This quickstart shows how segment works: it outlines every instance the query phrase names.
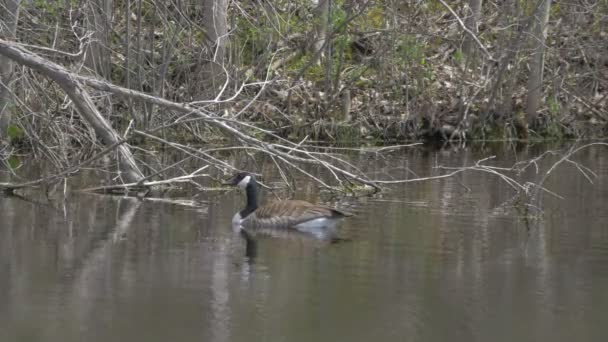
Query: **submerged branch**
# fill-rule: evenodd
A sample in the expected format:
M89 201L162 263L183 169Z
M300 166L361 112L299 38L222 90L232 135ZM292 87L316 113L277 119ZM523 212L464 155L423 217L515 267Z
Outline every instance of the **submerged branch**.
M179 183L190 183L193 179L201 177L211 177L207 174L196 174L194 173L189 175L175 177L170 179L156 181L142 182L124 184L120 184L104 186L94 187L81 190L83 192L98 192L103 193L114 192L118 190L123 190L127 191L136 190L147 190L152 187L163 185L167 185Z

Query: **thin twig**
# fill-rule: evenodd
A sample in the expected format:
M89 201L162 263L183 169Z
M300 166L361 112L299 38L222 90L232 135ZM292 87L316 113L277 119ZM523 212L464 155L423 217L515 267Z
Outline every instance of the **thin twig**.
M457 21L463 30L473 39L486 55L490 61L497 62L497 61L490 53L483 44L478 38L477 35L468 28L467 28L465 24L462 20L452 8L443 0L439 0L439 1L452 15Z

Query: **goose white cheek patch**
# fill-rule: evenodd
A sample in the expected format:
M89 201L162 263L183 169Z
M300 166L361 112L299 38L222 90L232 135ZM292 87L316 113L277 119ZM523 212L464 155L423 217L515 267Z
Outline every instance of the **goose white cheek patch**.
M242 189L247 188L245 187L249 184L251 177L251 176L247 176L243 178L237 185Z

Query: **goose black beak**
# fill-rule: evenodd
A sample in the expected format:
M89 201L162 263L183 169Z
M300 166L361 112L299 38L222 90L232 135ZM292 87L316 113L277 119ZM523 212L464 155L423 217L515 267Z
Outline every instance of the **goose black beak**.
M220 184L228 186L233 186L237 185L238 182L236 180L237 176L234 176L226 180L225 180Z

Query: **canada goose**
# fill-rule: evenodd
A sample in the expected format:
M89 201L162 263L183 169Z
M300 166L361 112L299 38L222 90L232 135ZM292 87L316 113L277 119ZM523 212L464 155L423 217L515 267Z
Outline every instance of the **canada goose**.
M244 172L239 172L223 184L237 186L246 191L247 200L247 204L245 208L235 214L232 221L233 226L241 228L260 229L278 228L287 229L295 229L302 232L310 233L319 237L325 237L325 230L333 230L337 223L343 218L351 215L326 206L315 205L305 201L299 200L288 200L272 202L258 207L258 185L254 175Z

